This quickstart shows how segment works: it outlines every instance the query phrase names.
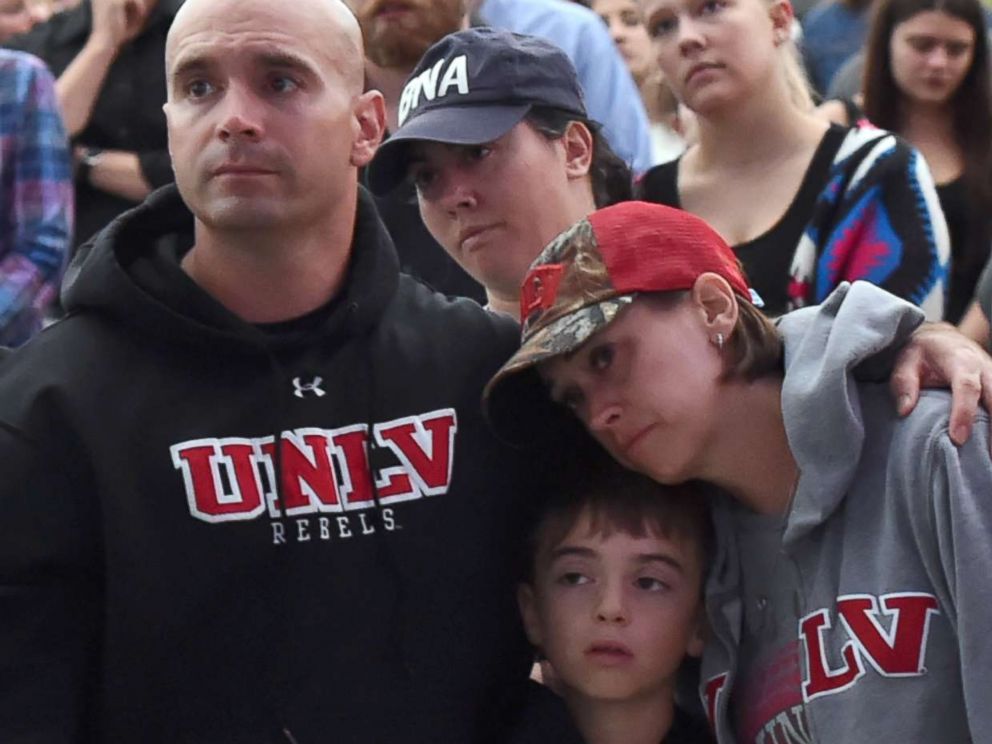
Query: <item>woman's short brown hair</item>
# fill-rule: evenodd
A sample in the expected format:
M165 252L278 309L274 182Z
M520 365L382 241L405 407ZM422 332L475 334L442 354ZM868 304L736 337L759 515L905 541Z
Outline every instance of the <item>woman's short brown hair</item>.
M782 374L784 370L784 349L782 339L775 324L748 300L737 297L739 311L736 325L727 345L725 379L741 379L751 382L765 377Z
M750 382L766 377L780 374L784 371L783 342L775 324L747 299L735 294L739 310L737 322L724 348L725 360L724 380L741 379ZM681 290L646 294L642 297L662 308L671 308L688 298L689 290Z

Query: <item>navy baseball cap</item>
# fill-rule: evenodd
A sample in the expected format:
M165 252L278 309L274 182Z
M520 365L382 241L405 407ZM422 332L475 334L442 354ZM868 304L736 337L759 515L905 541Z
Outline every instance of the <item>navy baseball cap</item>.
M402 92L399 108L399 127L380 148L368 168L368 184L373 192L381 195L393 189L406 177L410 141L429 141L463 145L477 145L498 139L518 123L536 106L557 109L580 118L587 118L583 93L573 64L559 47L540 38L481 26L450 34L429 48L409 77Z

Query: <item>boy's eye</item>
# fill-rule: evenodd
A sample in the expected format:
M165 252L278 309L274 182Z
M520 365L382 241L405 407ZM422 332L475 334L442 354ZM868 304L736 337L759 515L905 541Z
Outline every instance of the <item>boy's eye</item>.
M653 591L651 592L663 591L669 588L668 584L654 577L648 576L637 577L634 583L639 588L646 591Z
M586 576L578 572L564 572L558 579L558 583L567 586L575 586L589 583L590 579Z
M700 15L706 15L714 13L722 9L726 4L720 0L709 0L700 6Z

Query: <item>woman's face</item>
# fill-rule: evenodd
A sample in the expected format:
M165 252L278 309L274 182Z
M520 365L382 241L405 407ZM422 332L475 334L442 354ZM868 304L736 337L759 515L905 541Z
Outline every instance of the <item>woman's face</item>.
M574 352L542 364L538 370L549 386L552 398L574 412L597 440L617 461L662 483L680 483L708 473L706 460L719 425L718 391L724 364L719 351L709 338L702 310L688 297L669 307L652 300L638 299L617 318Z
M770 6L763 0L644 0L645 25L654 45L658 63L677 98L698 114L704 115L744 101L766 87L780 64L777 47L788 39L787 22L792 18L787 3L777 0Z
M416 187L422 218L431 234L463 269L489 290L505 296L516 296L528 268L545 244L585 213L584 205L578 205L569 174L565 139L549 140L526 122L521 122L498 140L482 145L473 146L418 142L411 147L409 175Z
M592 10L598 14L606 25L612 38L635 79L639 84L646 78L654 64L652 46L643 22L643 17L639 3L635 0L594 0L591 5Z
M943 105L950 100L964 79L973 61L975 38L971 25L961 19L941 11L923 11L896 25L893 30L890 42L890 63L894 79L904 95L915 103Z

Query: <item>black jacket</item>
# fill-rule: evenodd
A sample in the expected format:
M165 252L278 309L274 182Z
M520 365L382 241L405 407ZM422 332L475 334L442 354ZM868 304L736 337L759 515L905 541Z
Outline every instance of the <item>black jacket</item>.
M332 306L276 332L245 324L204 293L182 271L166 236L188 232L191 218L172 186L118 219L76 257L64 296L68 316L3 362L0 374L0 742L22 742L373 743L496 741L511 728L531 657L516 621L512 569L517 537L534 499L534 472L520 454L495 441L480 416L480 389L516 344L516 327L466 300L447 301L399 273L395 253L367 194L361 196L347 285ZM361 444L370 423L377 439L367 465ZM283 472L281 501L272 492L276 471Z

